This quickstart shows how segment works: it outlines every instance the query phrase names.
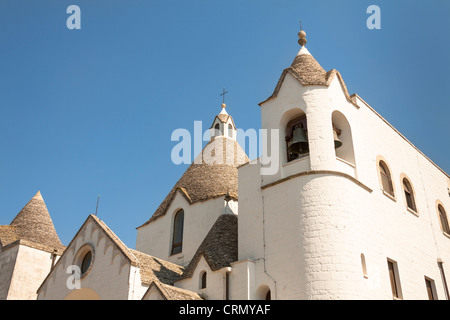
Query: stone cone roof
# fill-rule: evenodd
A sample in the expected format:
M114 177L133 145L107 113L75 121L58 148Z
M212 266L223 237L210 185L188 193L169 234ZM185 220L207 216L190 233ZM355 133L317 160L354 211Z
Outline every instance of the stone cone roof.
M167 209L174 198L177 192L180 192L190 204L224 196L229 192L232 199L237 200L238 196L238 171L237 167L249 161L248 157L240 146L235 140L222 136L218 136L210 141L204 148L200 154L188 168L163 201L150 219L139 228L165 215Z
M188 278L192 277L194 271L201 257L204 257L213 272L215 271L228 266L233 262L238 260L238 216L234 214L221 214L218 218L204 239L189 264L185 269L182 278Z
M290 74L304 86L329 86L335 77L338 78L342 86L345 95L348 101L358 107L354 99L349 94L346 86L340 74L336 69L332 69L327 72L323 68L315 59L304 46L303 46L297 54L290 67L284 69L280 77L272 95L265 100L259 103L260 106L266 102L276 97L287 74Z
M21 240L25 240L53 248L59 251L65 249L57 234L52 220L49 213L46 205L39 190L34 197L29 201L11 222L8 229L16 234L17 238Z
M297 74L298 77L300 78L303 85L327 85L327 73L322 67L314 58L305 47L303 47L296 56L289 69Z

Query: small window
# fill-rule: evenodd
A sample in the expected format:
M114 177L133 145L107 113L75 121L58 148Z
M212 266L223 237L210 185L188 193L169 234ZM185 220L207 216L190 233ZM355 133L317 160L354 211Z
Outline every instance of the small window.
M438 262L438 267L440 271L441 277L444 287L444 292L447 300L450 300L450 296L449 291L445 274L443 267L443 263L442 260L439 259Z
M390 172L387 166L383 161L379 161L379 169L381 181L381 184L382 190L393 197L394 197L394 191Z
M220 130L220 124L218 123L217 122L215 126L215 128L214 126L215 130L214 134L216 135L220 135L222 134Z
M403 187L405 195L406 203L408 208L415 212L417 212L416 207L413 190L410 183L409 182L405 177L403 180Z
M361 257L361 263L362 267L363 275L364 278L368 278L367 268L364 254L361 254L360 259Z
M233 136L233 128L231 124L228 124L228 135L231 139Z
M82 275L86 273L88 270L91 264L92 258L92 252L90 251L88 251L83 258L82 261L80 269L81 269L81 273Z
M397 264L396 262L389 260L388 261L388 266L390 281L392 293L394 299L401 299L400 283L399 280Z
M207 286L207 275L206 271L203 271L200 276L200 289L205 289Z
M435 289L434 285L434 281L433 280L426 277L425 278L425 282L428 298L430 300L436 300Z
M439 218L441 226L443 232L450 235L450 228L445 210L444 210L443 206L439 204L438 207Z
M77 271L78 271L81 277L83 277L87 275L92 267L94 259L94 248L88 243L86 243L80 247L74 257L74 259L72 265L78 267Z
M176 214L174 218L173 231L172 240L172 244L171 255L176 254L181 252L182 250L183 234L184 216L184 212L181 208Z

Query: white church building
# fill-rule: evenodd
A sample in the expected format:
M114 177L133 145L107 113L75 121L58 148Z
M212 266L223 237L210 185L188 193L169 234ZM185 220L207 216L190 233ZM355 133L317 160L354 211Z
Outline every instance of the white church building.
M279 133L277 139L270 139L267 148L278 148L277 171L273 174L262 174L268 165L258 159L249 159L237 141L237 128L224 103L211 125L211 139L149 219L137 226L136 249L128 248L103 221L93 214L89 216L66 248L60 243L41 195L37 194L9 225L0 226L0 299L52 299L207 300L382 299L450 299L447 279L450 275L450 176L434 163L356 94L350 95L338 70L325 71L307 50L305 32L300 30L298 41L301 47L290 66L283 70L271 96L260 104L262 129Z

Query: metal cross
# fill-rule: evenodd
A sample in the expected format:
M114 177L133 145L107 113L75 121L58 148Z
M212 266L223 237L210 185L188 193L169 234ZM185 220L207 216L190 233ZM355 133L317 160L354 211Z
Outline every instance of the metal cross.
M225 94L229 92L224 90L226 89L224 87L223 89L223 93L219 95L222 96L223 96L223 104L225 99Z

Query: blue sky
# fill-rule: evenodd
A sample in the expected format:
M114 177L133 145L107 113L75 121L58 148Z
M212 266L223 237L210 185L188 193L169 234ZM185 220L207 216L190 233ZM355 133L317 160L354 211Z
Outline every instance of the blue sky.
M227 109L240 129L260 128L260 113L258 104L271 94L283 69L289 66L299 49L297 38L300 18L307 35L308 49L325 70L335 68L340 71L351 94L357 93L404 135L446 172L450 172L450 136L449 132L450 102L450 2L446 0L420 1L328 1L208 0L184 1L180 0L38 1L0 0L0 210L0 225L8 224L34 194L41 191L62 242L67 245L89 214L94 212L98 194L100 199L98 216L130 247L135 248L136 228L150 217L187 167L172 164L170 154L175 143L170 140L172 131L178 128L193 130L194 120L202 120L206 129L220 110L222 87L230 91L226 98ZM68 30L66 8L73 3L81 8L81 30ZM373 3L381 8L381 30L368 30L366 9Z

